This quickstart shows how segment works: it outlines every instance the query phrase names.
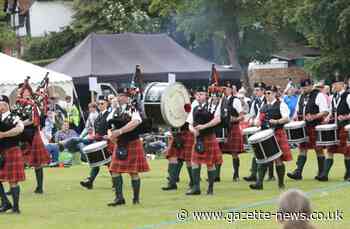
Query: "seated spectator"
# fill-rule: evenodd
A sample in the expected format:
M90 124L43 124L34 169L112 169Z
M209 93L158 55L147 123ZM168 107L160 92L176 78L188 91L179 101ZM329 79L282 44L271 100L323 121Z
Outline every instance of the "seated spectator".
M278 220L283 226L282 229L316 229L306 218L310 217L312 213L310 202L306 195L302 191L294 189L291 189L281 194L279 199Z
M75 130L69 128L69 124L70 125L68 121L64 121L63 125L61 130L57 131L57 133L55 135L54 141L57 143L61 143L68 139L79 136Z

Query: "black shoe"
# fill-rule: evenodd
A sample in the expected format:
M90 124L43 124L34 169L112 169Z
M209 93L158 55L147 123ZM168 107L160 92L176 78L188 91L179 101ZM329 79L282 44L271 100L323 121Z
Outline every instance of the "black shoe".
M233 182L238 182L239 181L239 177L234 177L232 178Z
M207 195L213 195L214 193L213 192L213 188L208 188L207 193Z
M269 181L275 181L276 180L274 176L270 177L266 180Z
M293 173L287 173L287 176L292 179L297 180L302 180L302 177L300 173L299 172L295 170Z
M221 181L220 177L216 177L214 180L214 182L221 182Z
M133 204L135 205L140 204L139 199L133 199Z
M254 184L250 184L250 186L249 187L254 190L263 190L263 185Z
M35 195L36 194L43 194L43 189L38 187L34 190Z
M314 177L315 180L319 180L319 182L322 177L321 175L317 175Z
M187 194L185 195L200 195L201 193L201 191L200 190L196 190L192 188L193 189L191 189L185 193Z
M107 204L107 206L114 207L120 205L125 205L125 199L116 199L112 202Z
M20 214L21 213L19 209L12 209L12 213L15 214Z
M243 177L244 180L248 182L255 182L257 179L257 177L253 175L247 177Z
M90 190L93 189L93 182L92 182L89 180L84 180L86 181L81 181L80 184L81 186Z
M328 180L328 176L320 176L320 178L319 176L317 180L323 182L329 181Z
M2 204L2 206L0 208L0 213L3 212L5 212L11 209L12 209L12 207L11 203L7 202L8 203Z
M162 187L162 190L165 191L173 190L177 190L177 185L176 184L174 185L167 184L169 185L165 187Z

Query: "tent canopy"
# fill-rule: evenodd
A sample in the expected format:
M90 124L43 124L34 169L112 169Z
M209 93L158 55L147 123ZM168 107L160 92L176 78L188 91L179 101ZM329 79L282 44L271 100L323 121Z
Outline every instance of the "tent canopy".
M66 75L47 69L38 66L10 56L0 53L0 85L9 85L14 84L18 85L20 83L24 82L27 76L30 76L30 82L34 84L39 83L42 81L47 72L49 72L49 78L50 82L56 83L61 82L72 82L72 78Z
M88 83L88 77L98 77L99 81L108 82L129 82L137 64L141 64L146 81L168 81L168 73L175 73L177 80L185 81L196 80L208 80L212 63L192 53L181 46L165 34L137 34L133 33L117 34L94 34L92 33L73 49L54 62L48 65L47 68L72 76L76 83ZM240 80L240 66L234 66L230 70L217 65L217 69L220 73L222 79L233 80Z

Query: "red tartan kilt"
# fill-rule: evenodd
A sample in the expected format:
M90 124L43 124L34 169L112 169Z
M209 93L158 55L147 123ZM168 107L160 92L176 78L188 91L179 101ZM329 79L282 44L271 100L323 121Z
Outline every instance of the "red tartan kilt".
M290 148L287 137L286 132L285 133L284 129L276 129L275 132L275 136L280 148L282 152L282 156L281 157L282 161L290 161L292 160L292 156Z
M192 154L192 158L191 159L192 163L199 164L205 164L210 167L217 164L222 164L223 160L221 151L217 140L215 134L210 134L212 135L208 135L203 138L205 151L202 153L198 153L194 150Z
M335 154L337 153L341 154L348 155L350 154L350 146L347 145L348 132L346 131L344 127L340 127L339 129L338 127L338 134L340 142L339 144L335 146L331 146L327 147L328 152L331 153Z
M22 151L17 147L12 147L4 152L3 154L5 159L5 163L4 167L0 170L0 181L3 182L18 183L16 182L24 181L25 179L24 164L24 160L22 155Z
M222 151L225 153L231 154L234 153L240 153L244 152L243 137L243 136L239 123L232 123L231 126L231 130L229 134L225 143L223 144L222 145Z
M183 141L184 146L182 149L178 149L172 144L170 148L167 153L166 158L168 159L173 157L177 157L179 159L183 160L187 162L190 162L194 144L194 138L193 133L188 130L181 132L181 137Z
M113 155L113 151L115 147L115 144L113 143L109 140L107 142L107 153L108 151L109 155Z
M40 134L38 130L36 130L31 144L27 144L26 148L24 151L24 155L25 163L32 167L36 167L34 168L40 167L46 165L50 163L50 156L41 138Z
M315 127L309 126L307 126L306 129L307 136L309 137L309 141L307 143L303 143L299 144L299 149L305 150L312 149L322 149L322 147L316 146L316 131Z
M126 147L127 148L127 152L128 154L126 159L124 160L120 160L116 157L116 153L113 153L112 157L112 161L110 165L109 170L114 173L137 173L148 172L150 169L146 158L144 152L142 143L140 139L138 139L129 142Z

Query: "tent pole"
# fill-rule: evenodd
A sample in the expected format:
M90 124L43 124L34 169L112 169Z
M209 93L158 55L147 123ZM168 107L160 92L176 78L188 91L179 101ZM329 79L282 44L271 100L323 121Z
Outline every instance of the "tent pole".
M78 96L74 83L73 86L73 91L74 95L77 99L77 103L80 111L80 115L84 123L85 126L86 121L84 116L83 114L83 110L82 110L80 102Z

